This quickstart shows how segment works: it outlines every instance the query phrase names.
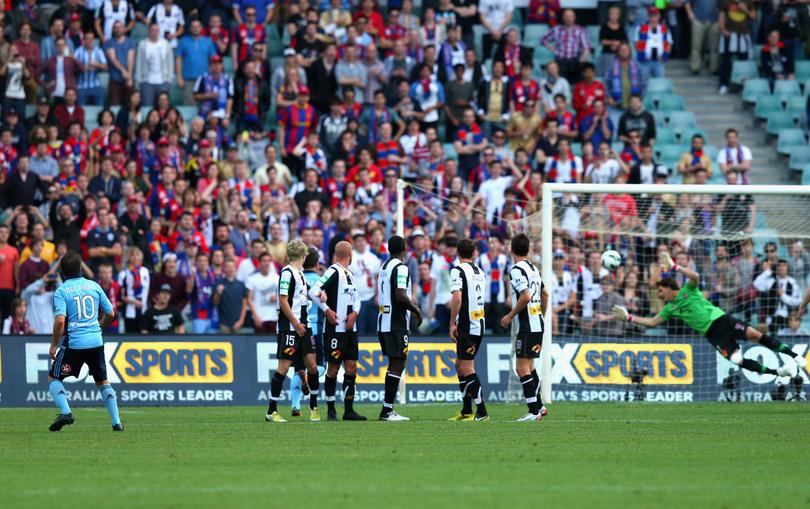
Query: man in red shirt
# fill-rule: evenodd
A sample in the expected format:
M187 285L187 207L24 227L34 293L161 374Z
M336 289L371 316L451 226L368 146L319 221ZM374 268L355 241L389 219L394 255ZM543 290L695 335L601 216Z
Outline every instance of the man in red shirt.
M209 253L209 249L205 240L201 232L194 227L194 215L189 211L184 211L180 216L179 224L170 236L168 240L169 249L175 252L177 244L182 241L186 247L192 242L199 247L200 252L207 254Z
M0 319L4 319L9 316L11 312L11 303L19 289L18 274L19 267L18 263L20 255L16 248L9 244L10 229L8 225L0 224Z
M592 104L594 100L599 99L605 100L606 96L606 91L604 85L600 82L594 80L595 74L595 67L591 62L583 64L582 71L583 80L575 85L573 93L573 106L577 113L576 121L578 125L588 115L592 114Z
M608 212L611 222L611 226L625 229L631 227L633 223L637 221L637 208L635 200L630 194L625 193L623 194L608 194L604 196L603 202ZM625 175L621 175L615 179L615 184L622 184L626 183L627 179Z

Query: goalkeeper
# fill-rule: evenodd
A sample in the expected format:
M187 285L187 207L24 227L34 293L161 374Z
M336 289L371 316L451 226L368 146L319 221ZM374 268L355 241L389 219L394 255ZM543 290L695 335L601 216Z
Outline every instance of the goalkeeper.
M808 361L791 350L789 346L768 335L764 335L755 329L730 316L707 300L699 288L699 274L689 268L677 265L666 252L661 252L659 260L663 269L672 272L679 272L689 279L681 289L676 280L670 277L661 279L657 284L658 296L665 304L659 313L652 318L636 317L621 306L614 306L611 311L617 319L631 322L648 327L655 327L674 317L680 319L693 329L705 337L725 358L744 369L758 373L782 376L797 376L796 367L782 366L775 370L765 366L754 360L743 357L738 341L746 340L758 343L778 353L783 353L793 358L798 368L805 368Z

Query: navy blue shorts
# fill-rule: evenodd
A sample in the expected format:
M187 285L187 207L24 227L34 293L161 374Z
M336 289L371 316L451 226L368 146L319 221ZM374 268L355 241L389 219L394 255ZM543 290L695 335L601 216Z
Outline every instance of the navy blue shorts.
M49 372L49 376L60 381L69 376L78 377L83 365L87 365L90 373L97 383L101 382L107 379L107 371L103 345L95 348L83 349L73 349L69 347L60 348L55 359L52 363Z

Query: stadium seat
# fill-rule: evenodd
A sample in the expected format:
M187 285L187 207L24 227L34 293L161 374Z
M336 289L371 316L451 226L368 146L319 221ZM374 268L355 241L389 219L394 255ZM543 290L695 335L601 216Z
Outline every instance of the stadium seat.
M674 129L680 130L697 127L696 118L694 112L684 111L674 111L669 114L669 119L668 126Z
M539 39L547 33L550 29L549 24L529 24L524 27L524 34L523 39L526 46L534 48L536 52L540 45Z
M554 53L546 47L538 44L534 48L533 61L535 68L539 69L543 67L555 58Z
M122 107L121 105L110 105L108 108L113 114L116 118L119 112Z
M783 111L782 102L778 97L770 95L764 95L757 98L754 110L754 115L756 119L765 119L774 113Z
M581 156L582 154L582 143L578 142L572 142L570 145L571 152L575 155L577 156Z
M650 78L647 85L647 94L652 94L673 93L673 84L671 79L665 78Z
M227 56L222 59L223 61L223 72L229 75L233 75L234 68L232 60L230 57Z
M98 116L100 112L104 109L103 106L97 106L89 105L83 107L85 115L85 122L87 125L88 132L94 130L98 125ZM91 130L90 124L94 124Z
M137 46L137 42L148 37L148 28L145 24L140 22L136 22L135 26L131 32L130 36Z
M660 111L664 112L681 111L685 111L685 102L682 96L674 94L665 93L663 94L647 94L645 99L646 107L650 110Z
M483 56L483 46L482 42L485 29L482 24L476 24L472 26L473 32L474 49L476 54L482 59L489 58L489 55Z
M663 112L655 111L650 111L655 119L657 127L665 127L669 125L669 116Z
M777 136L781 130L789 128L794 128L799 125L798 120L795 115L791 115L785 112L779 111L778 112L774 112L768 115L766 121L766 132L772 136Z
M748 61L742 60L738 60L733 63L731 79L731 83L738 85L742 85L746 79L758 78L759 74L756 62L752 60Z
M678 144L666 145L656 146L656 150L660 155L658 156L660 164L663 164L673 171L681 155L688 150L688 147Z
M805 124L801 120L806 118L807 112L807 97L800 95L788 97L786 103L786 112L799 118L801 124Z
M799 84L796 80L776 80L774 83L774 88L773 95L780 97L784 102L789 97L799 95L801 95Z
M177 107L178 111L185 122L188 126L190 124L194 117L196 117L198 113L198 107L191 105L179 105Z
M693 136L697 135L701 135L705 140L709 138L706 131L700 128L694 127L691 128L686 128L681 131L680 136L681 144L687 147L691 146L691 140Z
M595 48L600 46L599 41L599 34L601 27L598 25L588 25L586 28L587 34L592 47Z
M716 161L718 153L718 148L714 145L704 145L704 153L709 157L712 162Z
M457 155L456 150L453 143L445 143L443 144L443 148L445 155L445 157L449 159L456 159Z
M810 61L805 60L795 62L795 68L794 72L796 80L800 82L804 82L810 78Z
M802 173L802 182L801 180L802 185L810 185L810 164L806 164L803 166Z
M180 105L184 103L183 90L175 84L170 87L169 95L170 93L170 100L173 105Z
M673 128L667 127L658 127L656 130L656 137L655 135L656 144L677 144L676 132Z
M793 147L802 146L806 146L807 142L803 129L793 128L785 129L779 132L777 146L778 153L786 156L790 154Z
M756 78L751 78L753 79L746 80L743 86L741 97L745 103L753 104L756 103L758 98L764 95L771 95L770 85L766 79Z
M789 168L793 171L803 171L805 166L806 165L810 164L810 146L795 146L790 151Z

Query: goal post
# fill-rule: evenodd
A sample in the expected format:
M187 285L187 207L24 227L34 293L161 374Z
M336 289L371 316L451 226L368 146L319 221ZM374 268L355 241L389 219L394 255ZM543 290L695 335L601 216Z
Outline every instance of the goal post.
M578 246L583 253L603 252L607 247L621 251L623 259L622 276L632 270L648 286L642 289L650 299L655 299L653 255L660 249L677 250L683 260L701 270L702 279L713 282L714 288L705 289L710 299L720 307L736 300L736 296L713 295L726 281L717 275L727 269L714 270L716 258L726 261L724 254L733 246L735 256L741 255L738 247L750 240L760 258L767 258L762 248L773 243L780 259L787 259L800 240L806 245L810 235L810 186L772 185L699 185L587 184L545 183L542 188L540 211L509 223L511 233L526 233L536 245L532 251L539 255L542 277L554 300L552 284L558 280L554 274L555 242L566 246L555 255L571 264L586 263L568 258L568 247ZM593 339L604 350L606 344L645 342L675 345L693 342L691 383L699 394L692 395L698 399L722 399L723 371L732 377L735 368L705 348L697 334L678 330L683 336L671 336L672 329L660 329L659 334L635 328L613 342L603 337ZM543 312L546 325L539 365L543 402L552 402L552 386L562 380L564 385L577 378L584 379L580 356L569 365L571 376L561 374L562 367L553 366L555 342L581 342L571 348L582 350L597 318L571 315L564 331L553 332L561 318L554 316L551 305ZM621 370L579 381L583 388L595 380L593 387L610 389L612 384L629 394L634 390L633 379L626 374L630 366L622 364ZM752 326L770 329L775 336L774 320L785 326L788 319L770 317L780 305L757 302L746 317ZM748 387L763 394L789 382L755 374L740 373L741 382L738 389ZM592 282L601 285L606 274L591 258ZM793 274L802 295L807 288L809 267L800 274ZM684 383L649 375L644 384ZM767 359L760 350L751 353L776 363L787 362L783 353ZM750 294L758 301L764 298L748 288L738 289L739 295ZM790 340L807 355L806 337L803 342ZM645 357L628 355L626 363L644 361ZM661 307L650 306L644 309L650 317ZM576 308L583 307L582 295L577 294ZM663 369L659 361L651 361L655 369ZM740 312L736 308L725 310L730 314ZM618 272L608 278L618 282ZM797 306L788 306L791 317ZM751 282L740 280L741 288Z

